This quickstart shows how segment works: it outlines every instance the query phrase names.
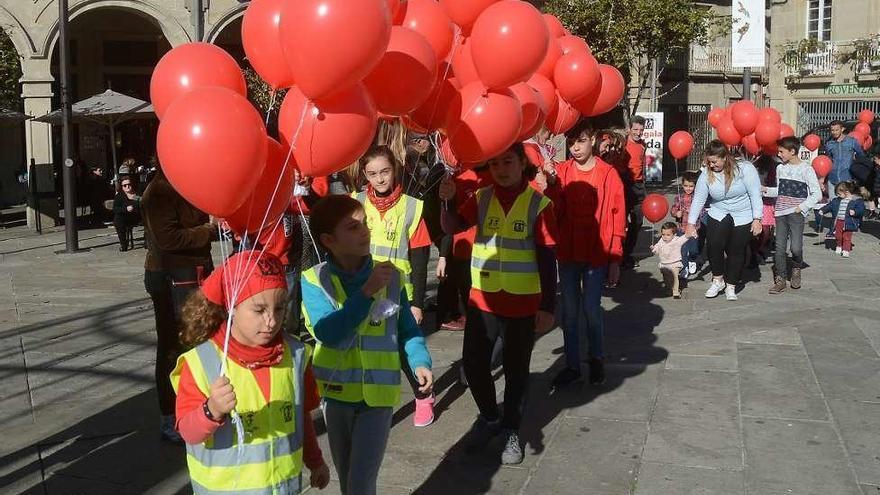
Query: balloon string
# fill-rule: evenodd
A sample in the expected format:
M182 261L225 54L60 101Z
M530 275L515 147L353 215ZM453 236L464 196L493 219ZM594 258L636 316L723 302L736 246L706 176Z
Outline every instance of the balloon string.
M266 114L264 123L267 127L268 125L271 113L274 108L276 101L277 93L277 89L272 89L270 93L270 102Z
M310 228L308 221L305 216L302 210L302 204L299 196L294 196L297 202L301 223L301 227L305 229L305 231L308 235L309 239L316 254L319 263L324 261L323 260L316 242Z
M452 67L452 64L458 50L461 45L461 41L462 37L461 33L457 33L449 61L446 66L443 77L439 80L441 87L439 90L436 98L429 118L429 122L432 122L437 112L440 101L439 97L442 90L442 85L448 76Z

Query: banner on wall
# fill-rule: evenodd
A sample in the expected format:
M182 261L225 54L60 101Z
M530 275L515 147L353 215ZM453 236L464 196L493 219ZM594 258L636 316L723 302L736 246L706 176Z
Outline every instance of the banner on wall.
M731 32L732 48L732 66L737 68L748 67L764 67L766 50L765 11L765 0L732 0L732 28Z
M661 112L637 112L637 114L645 118L646 122L642 138L646 146L645 159L645 169L644 173L646 182L662 182L663 170L663 161L665 141L664 136L664 114Z

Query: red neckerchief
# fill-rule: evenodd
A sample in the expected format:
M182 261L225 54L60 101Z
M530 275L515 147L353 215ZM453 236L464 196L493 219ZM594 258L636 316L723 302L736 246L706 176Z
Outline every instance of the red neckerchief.
M230 334L228 356L241 366L251 370L266 367L270 367L280 363L283 357L284 348L283 343L283 338L280 330L270 343L265 346L254 347L245 345L239 342ZM223 352L224 344L226 332L225 333L225 323L211 338Z
M384 213L392 208L399 200L402 194L402 188L400 184L397 184L393 190L386 196L379 196L371 185L367 186L368 197L373 206L381 213Z

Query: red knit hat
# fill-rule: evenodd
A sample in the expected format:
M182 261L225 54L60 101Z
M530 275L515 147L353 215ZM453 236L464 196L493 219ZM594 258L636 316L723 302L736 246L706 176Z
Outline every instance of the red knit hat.
M234 303L234 306L257 294L266 290L281 288L287 290L287 284L283 265L277 257L265 252L261 254L257 251L245 251L236 254L227 259L225 263L204 280L201 289L206 298L213 303L231 309L230 301L233 291L238 290Z

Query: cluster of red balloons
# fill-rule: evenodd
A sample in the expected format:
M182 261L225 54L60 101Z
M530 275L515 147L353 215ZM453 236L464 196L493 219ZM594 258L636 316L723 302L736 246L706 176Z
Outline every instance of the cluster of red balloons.
M291 193L295 169L306 176L326 176L355 162L372 143L379 118L400 117L409 129L443 132L450 153L464 164L481 162L506 150L512 143L532 136L545 124L556 134L570 129L582 115L598 115L613 109L623 98L625 83L618 69L598 63L584 40L570 34L555 16L543 14L525 0L251 0L242 21L242 43L250 65L273 90L288 89L279 111L279 142L268 138L261 116L248 101L244 78L234 59L217 46L194 42L174 48L159 61L151 80L151 99L161 121L157 149L167 177L182 195L201 210L224 219L238 232L270 225L279 218Z
M849 134L852 137L866 150L870 149L873 145L873 138L871 135L871 125L875 118L874 112L868 109L860 111L857 118L858 122Z
M775 155L777 151L777 141L782 138L795 135L794 129L790 125L783 123L780 113L772 107L757 108L752 101L743 100L732 104L725 108L714 108L709 112L708 119L710 124L716 131L718 138L728 146L743 146L749 154L756 155L760 153Z

